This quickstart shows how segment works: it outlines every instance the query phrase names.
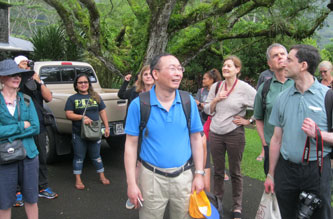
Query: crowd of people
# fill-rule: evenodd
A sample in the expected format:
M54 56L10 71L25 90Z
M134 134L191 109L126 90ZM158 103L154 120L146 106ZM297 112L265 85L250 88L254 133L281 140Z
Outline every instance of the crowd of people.
M330 156L332 152L333 136L328 125L329 113L325 102L325 98L333 83L333 69L330 61L321 61L318 49L308 45L295 45L288 51L282 44L274 43L267 48L266 57L269 68L260 75L256 89L239 78L242 68L242 61L236 56L232 55L225 57L222 63L222 74L215 68L203 74L202 86L194 98L188 93L178 90L185 70L175 55L161 54L153 58L150 65L144 66L138 74L133 87L127 89L133 75L127 75L118 93L119 98L128 99L128 105L125 129L126 136L124 158L128 197L126 209L139 209L139 218L144 219L162 219L168 204L170 219L180 219L191 218L188 211L190 195L194 192L213 191L214 195L222 201L224 197L224 181L230 179L225 170L226 156L228 156L230 178L232 187L232 218L242 218L243 179L241 171L241 164L246 141L244 126L252 124L255 119L257 131L261 141L261 151L256 160L263 161L263 170L267 177L264 184L266 193L276 193L282 219L296 218L299 213L300 194L305 193L316 197L322 202L308 218L331 219L331 163ZM2 88L0 94L0 135L1 143L21 139L26 152L26 158L7 164L0 164L0 184L0 218L11 218L11 206L24 206L28 218L38 218L38 197L52 199L59 196L49 187L46 167L45 126L43 119L43 102L52 101L52 94L38 75L29 69L27 57L19 56L12 60L0 61L0 77ZM101 119L105 127L104 137L110 136L108 120L106 114L106 107L100 95L94 91L89 76L80 73L74 80L73 87L77 93L69 97L65 106L66 117L72 121L73 167L76 189L83 190L85 186L81 179L84 159L87 151L95 167L102 184L107 185L111 183L104 173L104 166L100 155L101 139L92 141L81 137L81 126ZM255 108L252 118L246 118L246 110L250 107ZM214 188L211 190L211 162L214 166L213 171ZM320 74L320 82L314 75L318 67Z

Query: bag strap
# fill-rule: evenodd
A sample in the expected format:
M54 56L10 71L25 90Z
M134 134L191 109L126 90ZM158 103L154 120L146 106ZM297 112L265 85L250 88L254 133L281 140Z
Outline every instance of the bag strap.
M217 94L219 89L222 84L223 81L219 81L217 84L216 88L215 89L215 97Z
M179 92L181 100L183 110L186 118L188 131L190 137L191 119L191 104L190 95L189 93L185 91L179 90Z
M138 147L137 152L137 156L138 160L141 160L139 154L140 156L141 147L143 136L143 131L147 124L150 114L151 109L150 100L150 91L142 93L139 94L140 106L140 117L139 132ZM146 130L146 134L148 135L148 130Z
M88 100L87 98L88 102L86 104L85 108L82 119L83 119L86 113L86 111L90 101L90 96Z
M262 93L262 105L263 113L265 116L265 112L267 103L267 95L269 91L271 83L273 78L269 78L269 79L265 81L263 86Z
M34 101L35 99L34 103L35 102L37 106L43 113L47 113L47 111L43 108L45 107L41 106L33 94L31 97Z
M331 89L329 89L326 94L325 97L325 104L326 114L327 118L328 132L333 132L332 122L333 116L333 90ZM332 147L331 152L330 156L332 160L333 158L333 148Z
M21 120L20 115L20 99L21 99L18 93L17 96L17 103L18 117L18 121L20 121Z

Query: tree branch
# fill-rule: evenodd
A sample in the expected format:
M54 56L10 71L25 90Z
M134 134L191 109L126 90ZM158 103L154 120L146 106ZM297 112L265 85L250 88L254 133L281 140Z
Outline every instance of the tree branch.
M251 0L227 0L222 3L211 3L208 7L207 4L202 4L187 15L184 16L180 18L179 16L172 16L170 20L169 31L169 33L173 33L175 32L202 21L208 18L216 16L220 16L229 12L233 10L233 9L250 1Z
M101 47L100 42L100 18L98 10L94 1L90 0L80 0L81 3L84 4L87 9L88 9L90 17L89 21L90 27L91 42L90 46L92 49L93 50L100 51Z

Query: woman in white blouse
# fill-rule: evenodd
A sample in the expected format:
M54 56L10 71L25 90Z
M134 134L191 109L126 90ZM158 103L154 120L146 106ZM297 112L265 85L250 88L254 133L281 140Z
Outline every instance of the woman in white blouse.
M209 136L212 156L214 164L214 192L222 201L224 193L225 154L227 152L229 160L229 167L232 185L233 205L232 214L233 212L233 218L241 218L242 204L242 198L243 182L241 172L241 162L245 144L245 140L244 125L250 124L249 120L244 119L247 107L253 107L256 90L244 81L238 79L242 68L241 60L235 56L228 56L224 61L222 69L222 74L225 79L220 86L216 95L215 94L215 89L218 83L215 83L211 88L206 101L209 104L205 104L204 109L205 113L213 116L210 128Z

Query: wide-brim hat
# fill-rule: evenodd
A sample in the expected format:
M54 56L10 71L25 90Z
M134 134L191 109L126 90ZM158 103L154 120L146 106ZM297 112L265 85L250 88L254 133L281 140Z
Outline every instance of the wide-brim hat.
M34 72L35 71L29 70L27 70L19 68L15 61L11 59L7 59L0 62L0 76L8 76L16 74L21 74L22 80L25 79L31 78L33 76Z

